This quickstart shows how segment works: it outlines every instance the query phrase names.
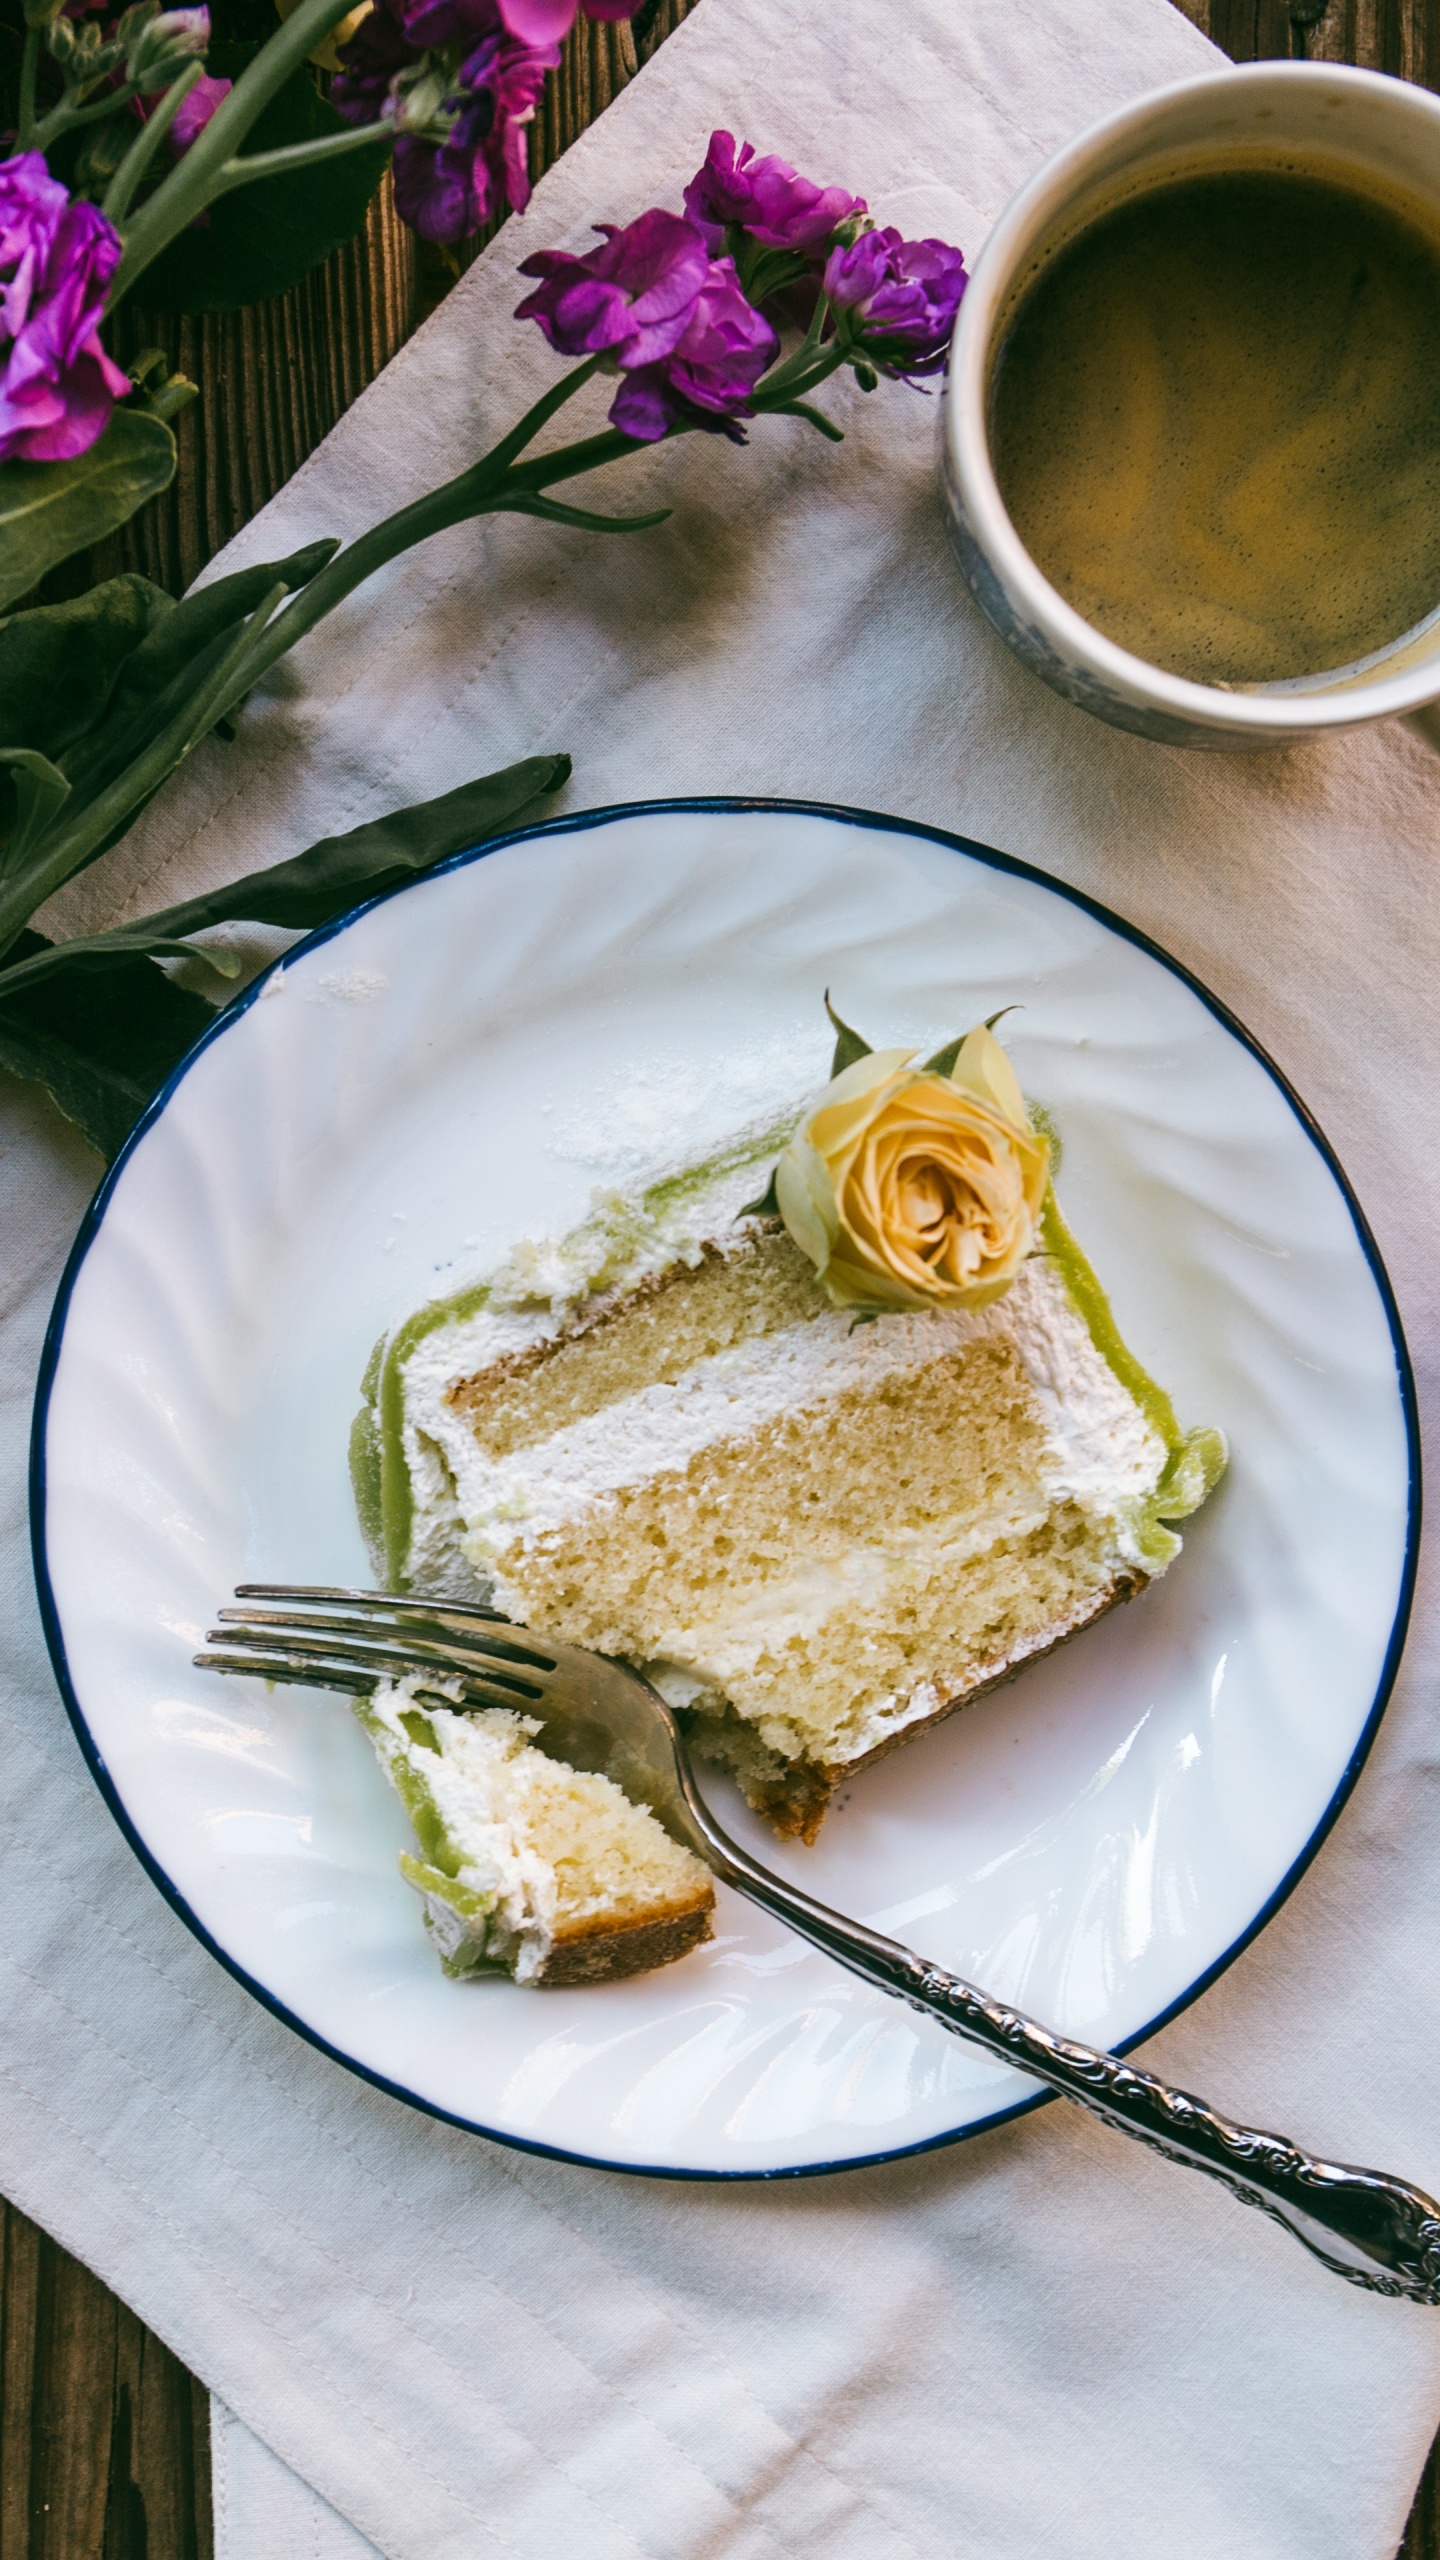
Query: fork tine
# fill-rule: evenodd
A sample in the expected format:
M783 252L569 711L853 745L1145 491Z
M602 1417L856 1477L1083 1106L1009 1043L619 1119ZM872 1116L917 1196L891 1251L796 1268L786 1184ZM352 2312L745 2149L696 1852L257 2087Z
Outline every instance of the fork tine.
M400 1678L424 1671L506 1693L511 1704L517 1699L533 1703L542 1697L544 1688L533 1672L528 1676L468 1660L455 1649L418 1642L395 1644L367 1635L362 1641L347 1641L344 1634L294 1632L294 1623L278 1618L262 1625L247 1625L241 1612L225 1612L220 1626L209 1631L207 1641L236 1648L286 1652L298 1658L337 1661L370 1671L374 1678Z
M384 1608L352 1611L344 1604L330 1610L249 1608L224 1608L216 1613L223 1626L293 1626L365 1639L396 1636L407 1644L441 1644L466 1662L483 1653L532 1672L554 1672L557 1657L533 1638L515 1642L504 1636L494 1636L485 1628L453 1628L442 1611L419 1602L400 1609L388 1600ZM515 1628L515 1636L525 1636L525 1628Z
M309 1603L343 1602L400 1611L439 1610L455 1617L513 1625L504 1613L484 1605L441 1594L425 1595L390 1593L363 1588L338 1586L297 1586L263 1583L251 1583L235 1586L237 1599L283 1599Z
M440 1628L444 1636L455 1636L451 1620L464 1620L464 1645L497 1656L497 1661L519 1661L541 1672L553 1672L557 1663L552 1651L543 1651L543 1641L494 1608L484 1608L473 1600L448 1600L444 1597L416 1597L408 1592L365 1592L302 1582L236 1582L236 1600L296 1600L304 1608L337 1603L395 1620L400 1628ZM276 1622L299 1626L330 1626L336 1619L302 1620L289 1616ZM264 1623L264 1610L253 1610L242 1623ZM220 1610L220 1618L239 1618L235 1610ZM508 1630L507 1636L491 1636L496 1625Z
M379 1681L394 1676L396 1665L388 1663L362 1667L360 1663L278 1648L268 1652L200 1652L192 1658L197 1667L289 1685L311 1686L362 1697L371 1694ZM514 1694L492 1689L484 1679L463 1679L466 1706L498 1707L514 1711L521 1703ZM457 1701L440 1687L428 1688L417 1686L416 1695L453 1709ZM421 1683L425 1674L416 1666Z

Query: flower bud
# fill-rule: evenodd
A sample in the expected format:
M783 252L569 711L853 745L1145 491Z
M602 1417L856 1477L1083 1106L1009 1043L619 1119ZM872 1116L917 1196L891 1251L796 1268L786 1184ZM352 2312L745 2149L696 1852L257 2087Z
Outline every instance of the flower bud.
M152 91L166 85L189 61L203 57L211 39L209 8L202 6L168 11L147 18L128 49L127 77L141 89Z
M135 4L125 10L116 22L113 34L127 53L133 50L142 33L159 13L159 0L135 0Z

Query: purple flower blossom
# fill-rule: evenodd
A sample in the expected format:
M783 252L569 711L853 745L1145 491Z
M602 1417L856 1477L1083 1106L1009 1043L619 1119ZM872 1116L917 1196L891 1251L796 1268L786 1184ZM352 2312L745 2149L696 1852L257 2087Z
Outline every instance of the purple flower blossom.
M757 158L750 142L741 144L738 155L732 134L717 130L712 134L704 165L684 190L685 215L696 225L713 256L723 248L725 225L738 222L761 245L809 253L825 247L840 222L867 211L865 202L839 186L820 188L776 156Z
M557 48L526 48L499 34L485 38L463 65L454 101L459 110L448 138L438 146L421 137L401 134L394 156L395 201L401 217L424 237L446 242L469 236L508 205L522 212L530 197L527 132L546 73L559 59Z
M731 258L712 260L683 333L666 358L625 373L608 414L619 431L643 441L657 441L681 423L725 433L736 442L746 441L737 419L753 414L749 395L778 352L779 341L768 321L746 300Z
M525 43L536 45L557 44L564 40L578 12L579 0L496 0L502 19L510 33ZM641 0L583 0L585 14L593 19L614 21L630 19L636 12Z
M515 315L535 319L552 346L567 356L600 355L624 376L608 415L619 430L644 441L658 440L680 422L738 433L732 421L749 412L749 394L779 348L774 329L746 300L731 259L710 260L693 224L660 210L651 210L624 229L602 224L602 246L582 256L543 251L524 261L519 272L542 280Z
M706 279L708 262L703 244L690 223L663 211L651 210L624 229L608 224L594 226L602 233L602 246L581 256L541 251L521 263L519 273L543 279L517 309L515 316L534 318L553 347L562 354L577 356L604 352L623 370L637 369L670 355L685 334Z
M906 381L942 370L967 279L961 252L936 239L906 242L894 228L864 232L849 246L836 247L824 270L824 290L835 306L855 313L858 350L878 369Z
M131 389L129 378L106 356L97 334L109 280L122 254L119 234L97 207L70 199L65 188L50 176L43 155L34 151L0 162L0 459L59 460L83 453L101 435L116 400Z
M508 204L522 211L530 196L526 132L547 73L560 61L557 46L524 43L506 30L494 0L378 0L341 55L342 67L332 86L332 101L349 122L361 124L402 114L406 75L420 69L432 47L451 57L455 85L444 103L451 127L442 139L402 132L396 146L394 170L397 208L409 225L433 240L452 241L470 235Z
M389 104L396 76L418 62L420 49L412 42L392 0L376 0L350 41L339 50L340 69L332 80L331 99L334 106L353 125L379 121Z
M203 75L183 100L172 121L168 137L172 153L178 158L191 147L232 88L231 80Z
M527 133L546 74L560 62L559 48L582 0L377 0L342 53L331 100L349 122L360 124L393 118L403 127L395 151L395 201L403 219L429 238L449 242L473 233L508 204L521 212L530 198ZM423 80L435 96L435 75L449 86L436 119L441 131L403 131L407 91ZM589 16L629 18L639 0L583 0Z

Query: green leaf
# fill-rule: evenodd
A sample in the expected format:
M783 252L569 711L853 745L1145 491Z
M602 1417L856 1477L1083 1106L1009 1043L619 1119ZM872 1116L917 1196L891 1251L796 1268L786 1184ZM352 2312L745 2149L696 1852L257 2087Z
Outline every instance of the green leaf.
M169 483L176 467L175 437L159 417L117 406L104 433L87 452L67 461L45 463L16 461L0 464L0 608L26 594L48 570L112 532Z
M24 748L0 748L0 765L8 768L12 778L13 823L0 856L0 873L14 873L22 869L25 856L70 796L70 784L43 754Z
M156 604L140 640L119 662L109 698L96 697L95 713L59 761L76 794L76 813L132 763L186 701L205 684L232 634L278 584L292 591L305 586L339 547L333 539L312 544L281 561L258 564L191 593L177 603L156 588L149 591ZM28 614L0 627L0 654L7 633L40 618Z
M837 1033L837 1038L831 1069L831 1081L860 1058L872 1054L872 1045L841 1019L833 1007L827 989L824 999L826 1012Z
M958 1035L925 1062L922 1071L947 1076L951 1075L968 1033ZM984 1027L992 1033L997 1023L1016 1007L1012 1004L1000 1009L985 1021Z
M0 620L0 747L35 750L56 762L103 715L124 668L158 618L174 612L173 599L144 578L128 574L106 582L65 603L31 609Z
M96 1002L95 982L66 972L0 1002L0 1066L16 1076L45 1085L61 1110L107 1158L114 1155L159 1085L215 1017L205 1001L177 987L147 959L134 959L105 977L103 1001ZM14 946L16 954L32 959L47 948L41 937L27 931Z
M62 978L90 979L88 1006L101 1012L110 1006L115 974L177 951L210 959L208 952L193 953L183 939L219 922L238 920L308 930L516 822L538 799L561 787L572 770L568 756L534 758L314 846L290 861L104 934L50 946L27 934L17 939L0 974L0 1011ZM227 955L212 962L228 976ZM98 989L93 981L100 970L107 974Z
M389 132L378 133L374 150L361 148L289 176L255 181L215 200L204 223L190 225L146 268L133 297L146 311L196 313L240 308L286 291L360 230L390 155ZM285 83L251 128L247 148L257 154L347 129L345 122L318 90L309 67L302 67ZM206 65L211 76L237 79L260 50L255 44L211 45Z
M777 1186L778 1166L771 1174L766 1190L760 1198L747 1204L736 1213L737 1217L758 1216L780 1216Z
M317 844L295 858L120 929L125 935L186 936L221 921L242 920L308 930L518 821L535 801L561 788L572 770L568 755L535 757Z
M262 563L196 589L154 619L124 671L123 694L131 700L157 695L217 637L229 632L252 613L276 583L293 592L305 587L341 547L337 538L315 541L280 561Z

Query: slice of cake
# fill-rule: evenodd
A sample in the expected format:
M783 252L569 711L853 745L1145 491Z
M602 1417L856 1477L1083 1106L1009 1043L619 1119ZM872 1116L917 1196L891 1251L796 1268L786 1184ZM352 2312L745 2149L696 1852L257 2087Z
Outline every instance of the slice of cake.
M503 1972L524 1984L562 1987L615 1979L673 1962L710 1937L714 1895L709 1870L606 1776L576 1771L531 1746L536 1721L504 1710L458 1713L407 1681L383 1685L355 1708L412 1822L420 1854L401 1853L400 1871L422 1897L426 1928L450 1976Z
M378 1572L391 1587L477 1593L531 1627L636 1663L679 1710L697 1750L731 1767L746 1795L781 1831L811 1837L837 1784L1145 1587L1180 1551L1172 1525L1202 1501L1226 1462L1218 1432L1182 1433L1169 1400L1123 1345L1100 1285L1063 1222L1049 1178L1050 1147L988 1027L916 1067L912 1051L873 1052L841 1025L834 1080L817 1101L634 1193L598 1194L590 1218L559 1243L524 1243L489 1280L412 1315L376 1346L351 1446L357 1496Z

